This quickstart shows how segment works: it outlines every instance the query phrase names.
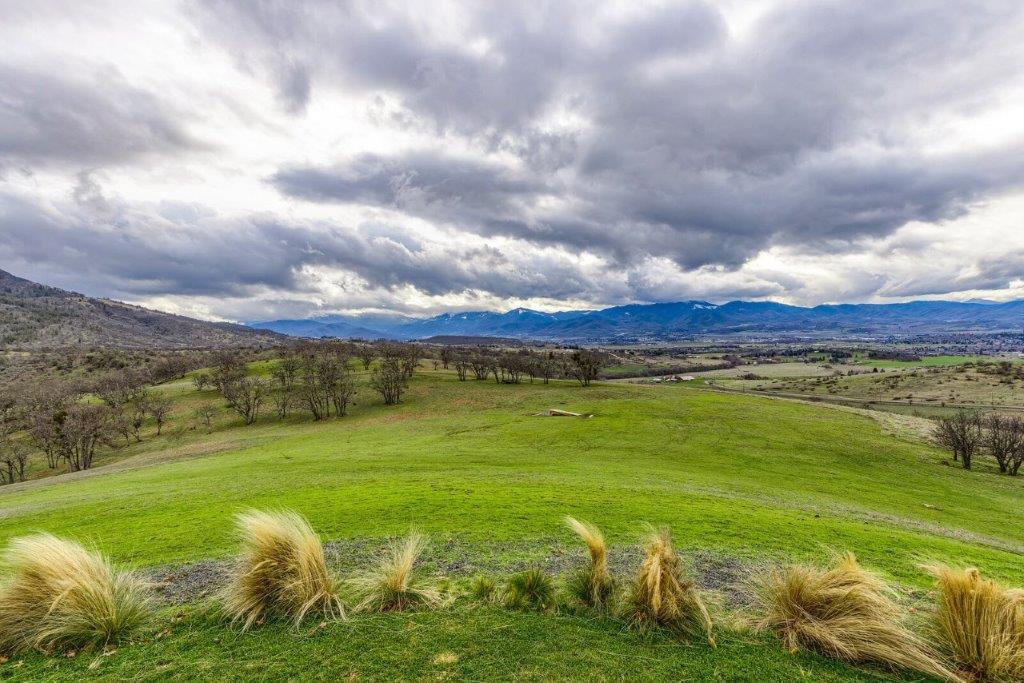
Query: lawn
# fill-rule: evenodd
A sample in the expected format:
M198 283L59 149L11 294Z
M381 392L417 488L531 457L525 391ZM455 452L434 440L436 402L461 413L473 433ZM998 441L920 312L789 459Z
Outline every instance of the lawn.
M439 553L450 542L486 548L489 542L576 548L560 519L567 513L598 523L614 548L635 545L647 524L669 524L681 548L749 560L821 557L830 549L855 551L864 562L909 586L929 585L919 563L935 560L980 566L989 574L1018 583L1024 580L1024 528L1008 521L1018 518L1023 482L985 472L967 472L943 465L944 455L923 443L891 435L869 417L819 406L689 388L602 384L584 388L568 383L509 385L457 380L450 372L419 372L401 406L385 407L364 387L350 416L316 423L303 419L264 418L250 428L224 413L208 431L190 416L197 402L216 399L181 382L162 389L178 403L172 424L108 466L83 475L49 477L0 491L0 540L35 530L53 531L96 544L119 561L142 567L232 555L231 516L246 507L293 508L305 514L326 539L383 539L416 528L430 534ZM719 652L621 640L616 627L579 617L544 617L472 611L468 614L397 616L381 628L332 627L331 646L309 661L343 672L340 663L378 679L397 656L396 677L430 677L433 670L415 658L433 657L446 646L464 652L451 673L465 677L557 678L572 675L622 679L641 668L654 676L735 678L762 662L766 680L792 680L800 661L746 637L727 642ZM274 633L243 637L188 619L188 628L171 639L124 649L95 669L115 676L166 669L183 678L230 677L266 652L270 662L257 677L302 676L302 653L324 647L324 633L306 638ZM33 674L72 677L88 661L28 659ZM552 406L595 415L590 419L537 417L533 414ZM811 678L825 680L837 669L816 659ZM502 633L501 647L478 636L489 629ZM580 660L558 658L559 638ZM14 675L9 662L0 675Z

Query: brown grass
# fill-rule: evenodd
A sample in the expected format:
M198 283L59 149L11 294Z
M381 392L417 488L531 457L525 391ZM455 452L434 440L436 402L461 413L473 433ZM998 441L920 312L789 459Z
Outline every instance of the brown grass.
M593 607L606 607L613 593L614 583L608 571L607 548L603 535L595 525L567 516L564 521L586 544L590 557L590 565L571 577L568 584L569 592L580 602Z
M1024 591L1006 588L991 580L982 578L977 569L954 570L943 566L927 567L937 579L939 594L935 623L937 638L949 651L955 662L973 677L983 681L1024 680Z
M254 510L238 515L236 523L243 546L243 552L235 567L223 596L223 607L233 623L245 630L270 618L279 617L290 619L297 627L309 613L316 613L328 619L345 619L344 606L336 591L336 585L328 570L321 542L304 517L292 511L268 512Z
M757 627L775 631L787 648L793 652L803 647L840 660L856 663L870 662L896 669L914 670L947 680L960 680L945 667L925 642L904 626L902 612L891 596L893 591L876 575L863 569L851 553L840 557L832 569L823 569L804 564L764 572L755 582L754 591L763 614Z
M11 540L4 562L14 571L11 578L0 590L0 651L18 652L35 648L47 650L104 646L115 642L148 622L152 615L152 598L149 585L129 572L118 571L97 551L88 550L77 543L48 534L37 534Z
M695 581L684 575L681 560L675 553L669 531L663 528L650 534L645 546L645 558L626 600L625 616L632 625L641 628L657 626L684 633L702 632L710 644L714 645L712 622L708 611L696 588Z
M422 534L412 533L404 541L393 544L377 566L351 582L362 598L356 610L375 612L394 612L417 608L436 608L444 605L444 598L439 589L422 579L416 571L416 564L428 541Z

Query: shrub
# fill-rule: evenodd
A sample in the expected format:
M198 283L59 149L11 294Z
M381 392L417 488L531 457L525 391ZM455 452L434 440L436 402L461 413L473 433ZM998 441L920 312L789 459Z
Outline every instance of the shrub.
M99 552L88 550L76 543L46 533L12 539L6 553L6 564L13 569L13 576L0 591L0 651L14 652L37 648L50 650L103 646L117 641L146 623L152 616L152 596L148 585L132 573L117 571Z
M421 579L415 570L415 566L426 545L426 539L422 534L412 533L402 542L396 542L389 549L386 555L375 568L352 582L362 597L357 610L376 612L394 612L417 608L437 608L444 604L444 599L439 589Z
M766 572L756 580L754 592L763 613L757 627L774 630L790 651L806 648L834 658L850 662L871 662L897 669L915 670L948 680L958 680L954 674L944 667L926 644L903 625L900 608L890 596L891 590L879 577L861 567L852 554L845 554L832 569L822 569L808 565L795 565Z
M336 590L336 583L329 573L320 540L305 518L292 511L270 512L252 510L237 516L237 529L243 543L243 552L233 571L223 598L224 608L234 624L241 624L242 630L247 630L257 623L276 617L291 619L297 627L312 611L330 619L345 618L344 606Z
M517 574L510 578L504 592L504 603L508 608L523 610L533 609L543 611L551 609L554 605L555 588L552 579L540 569L532 568Z
M977 569L954 570L940 565L927 568L936 576L939 592L939 600L935 624L938 639L949 651L956 663L980 680L1024 680L1024 591L1008 589L991 580L983 579Z
M490 602L494 599L497 587L495 581L489 577L485 576L478 576L473 579L470 591L472 596L478 600L486 602Z
M703 632L710 644L714 645L710 615L691 578L684 576L680 559L675 553L669 531L663 528L652 533L645 544L645 558L626 600L625 616L634 627L645 629L652 627L661 627L684 634Z
M595 525L566 516L565 520L570 529L577 533L587 546L590 556L590 566L580 570L571 576L568 583L568 589L573 598L586 605L593 607L606 607L614 592L614 582L608 571L607 560L607 550L604 538L600 531Z

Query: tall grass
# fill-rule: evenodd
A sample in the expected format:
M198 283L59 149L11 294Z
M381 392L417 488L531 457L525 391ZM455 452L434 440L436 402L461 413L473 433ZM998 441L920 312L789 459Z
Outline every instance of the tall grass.
M416 570L416 564L428 541L422 534L412 533L402 542L397 542L390 547L386 555L376 567L352 582L362 599L356 608L361 611L382 612L394 612L417 608L437 608L444 604L444 596L438 588L422 578Z
M625 617L634 626L643 629L656 626L688 634L702 632L710 644L714 645L713 628L710 614L696 588L695 582L684 574L681 560L675 553L668 529L662 528L651 533L645 545L645 558L626 598Z
M344 607L336 589L336 583L328 571L321 541L304 517L292 511L270 512L252 510L236 516L236 525L243 547L242 554L235 566L223 596L223 607L233 623L246 630L271 618L287 618L298 626L308 614L315 613L329 619L344 619Z
M982 578L977 569L956 570L939 565L927 567L936 578L939 594L935 625L938 639L947 648L957 664L977 679L987 681L1024 680L1024 591L1005 588L994 581Z
M826 569L804 564L766 571L755 580L754 591L762 613L758 627L775 631L787 648L793 652L803 647L837 659L855 663L871 662L892 668L914 670L947 680L958 680L957 676L944 666L927 644L904 625L900 608L892 598L892 591L877 575L862 568L852 554L840 556L834 568Z
M504 605L512 609L548 611L555 606L555 593L554 582L544 571L538 568L531 568L512 576L507 583L504 594Z
M131 573L117 570L98 551L88 550L75 542L44 533L12 539L6 552L5 563L13 570L10 579L0 590L0 651L15 652L36 648L48 650L110 645L147 623L152 615L153 602L149 585Z
M586 544L590 557L590 563L588 567L573 574L568 581L568 590L573 597L588 606L602 608L607 606L614 592L614 582L608 571L607 548L603 535L595 525L567 516L564 521Z

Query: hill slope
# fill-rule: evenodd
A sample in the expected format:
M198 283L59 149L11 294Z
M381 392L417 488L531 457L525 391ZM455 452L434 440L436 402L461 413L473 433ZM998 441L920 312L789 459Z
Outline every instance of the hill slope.
M0 348L19 348L30 349L101 346L164 348L189 348L240 345L267 345L280 341L281 337L276 333L228 323L214 323L156 311L116 301L92 298L76 293L35 283L0 270Z

